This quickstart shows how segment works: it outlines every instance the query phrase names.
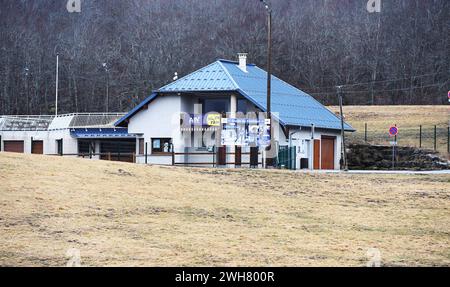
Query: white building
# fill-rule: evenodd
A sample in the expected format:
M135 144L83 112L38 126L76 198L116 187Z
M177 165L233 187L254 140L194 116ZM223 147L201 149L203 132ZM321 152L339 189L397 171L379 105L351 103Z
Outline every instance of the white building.
M253 64L247 64L245 54L239 54L239 62L219 60L157 90L127 114L72 114L55 116L0 116L0 151L72 156L153 164L199 166L250 167L261 167L266 158L272 159L272 164L293 169L339 169L341 156L341 123L338 117L309 95L272 75L272 114L272 151L266 151L268 135L265 118L267 73ZM345 123L345 131L353 131L352 127Z
M84 157L95 159L105 159L127 161L133 161L134 157L136 138L132 135L128 134L127 129L116 127L112 124L125 114L114 114L86 113L84 114L67 114L55 116L0 116L0 151L11 152Z
M207 118L208 114L220 114L222 118L253 117L266 110L266 89L267 73L253 64L246 64L246 54L240 54L239 62L219 60L155 91L126 115L116 122L116 127L127 127L130 134L136 135L137 139L136 148L137 162L141 163L210 166L261 166L264 156L278 158L278 165L299 169L339 169L341 156L341 123L339 118L309 95L273 76L272 81L272 123L274 146L272 155L264 152L264 147L251 147L245 144L241 145L221 146L222 126L208 125L205 121L186 125L186 119L196 122L197 117ZM291 147L287 163L283 157L284 153L279 151ZM352 127L345 123L346 131L353 131Z

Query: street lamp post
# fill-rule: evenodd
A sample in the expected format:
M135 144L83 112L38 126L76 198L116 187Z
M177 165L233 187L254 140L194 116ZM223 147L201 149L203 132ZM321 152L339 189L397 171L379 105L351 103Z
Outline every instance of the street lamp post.
M267 48L267 117L270 122L270 144L267 148L267 151L271 150L272 144L273 143L272 138L272 133L271 110L271 63L272 57L271 53L272 23L272 11L270 6L266 0L260 0L264 5L267 12L268 37ZM272 158L266 157L266 167L273 164Z
M107 114L109 111L109 69L107 63L102 63L103 67L106 73L106 104L105 102L106 110Z

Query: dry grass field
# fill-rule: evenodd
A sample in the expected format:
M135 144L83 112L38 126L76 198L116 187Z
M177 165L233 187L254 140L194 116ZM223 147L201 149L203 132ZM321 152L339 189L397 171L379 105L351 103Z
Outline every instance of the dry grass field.
M0 153L0 266L63 266L67 263L66 253L69 248L80 249L82 265L89 266L307 266L365 266L367 261L366 251L370 248L379 248L384 266L450 266L450 175L394 175L320 174L298 173L286 171L240 170L158 167L77 159Z
M355 140L364 140L364 124L368 123L368 141L377 144L389 144L390 139L388 135L388 130L390 126L396 124L399 128L399 133L398 140L400 145L409 146L419 146L419 126L422 125L423 133L423 147L431 149L434 148L434 126L437 125L437 148L443 154L447 154L447 130L450 123L450 105L434 106L344 106L344 114L347 122L351 124L358 131L349 137ZM329 108L334 112L338 112L340 108L334 106Z

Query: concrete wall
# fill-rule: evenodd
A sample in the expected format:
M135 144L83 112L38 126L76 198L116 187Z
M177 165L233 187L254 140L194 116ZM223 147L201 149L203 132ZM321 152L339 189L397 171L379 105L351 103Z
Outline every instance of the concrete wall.
M68 129L64 130L46 131L0 131L2 141L2 145L1 150L4 151L3 141L24 141L24 145L25 153L30 154L31 152L31 143L32 139L37 141L42 139L44 147L44 154L52 155L57 154L57 147L56 140L63 139L63 153L68 154L78 153L78 146L77 139L72 138Z

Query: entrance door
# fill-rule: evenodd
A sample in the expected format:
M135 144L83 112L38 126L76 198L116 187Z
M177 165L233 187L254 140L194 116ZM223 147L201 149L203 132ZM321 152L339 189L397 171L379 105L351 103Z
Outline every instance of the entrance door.
M32 141L32 151L31 149L32 154L43 154L43 141Z
M227 165L226 164L226 146L223 146L218 148L218 165L221 166Z
M20 153L24 153L24 142L22 141L4 141L4 151L7 152Z
M333 170L335 167L335 163L334 165L335 159L335 137L332 137L322 136L321 151L321 169L328 170Z
M235 165L236 167L240 167L242 163L242 148L239 146L235 146Z
M314 163L313 168L317 170L320 169L320 160L321 150L320 152L321 145L321 141L319 140L314 140L314 157L313 159Z

